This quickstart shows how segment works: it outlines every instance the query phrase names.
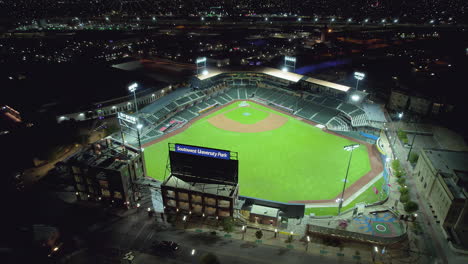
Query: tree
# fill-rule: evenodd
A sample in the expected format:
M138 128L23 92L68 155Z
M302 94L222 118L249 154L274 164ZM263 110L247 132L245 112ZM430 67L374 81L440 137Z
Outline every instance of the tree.
M398 178L402 177L404 174L404 170L403 172L400 168L400 170L395 171L395 176Z
M404 210L409 213L412 213L418 210L419 208L418 204L412 201L408 201L408 202L404 204Z
M263 232L261 230L257 230L255 234L256 238L260 240L263 236Z
M418 154L413 152L412 154L411 152L409 159L410 163L414 164L417 163L419 156Z
M404 178L398 178L397 183L402 186L404 186L406 182L406 179Z
M232 217L225 217L222 221L223 230L228 233L233 231L234 227L234 221Z
M395 159L394 161L393 159L391 166L394 171L399 171L401 169L401 165L399 160Z
M401 201L404 205L405 204L410 201L410 198L408 193L404 194L403 193L400 197L400 203Z
M200 263L205 264L220 264L220 262L217 256L212 253L208 253L201 257L200 262Z
M408 194L409 192L409 188L405 187L400 187L402 188L399 188L400 193L403 194Z
M399 139L403 141L403 143L408 143L408 139L407 132L404 131L400 129L399 131L398 129L398 135Z

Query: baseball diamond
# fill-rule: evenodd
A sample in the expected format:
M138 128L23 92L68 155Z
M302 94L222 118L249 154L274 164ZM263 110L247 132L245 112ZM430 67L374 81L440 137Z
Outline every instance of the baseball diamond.
M165 176L168 147L169 142L219 149L228 149L239 153L239 189L241 195L283 202L298 202L305 203L334 201L341 194L350 152L343 151L343 146L356 143L356 140L316 127L316 123L289 114L252 101L235 101L218 108L214 108L189 122L183 127L144 145L147 170L149 176L162 181ZM349 197L376 176L383 169L377 153L372 145L359 141L361 147L355 150L349 172L345 197Z

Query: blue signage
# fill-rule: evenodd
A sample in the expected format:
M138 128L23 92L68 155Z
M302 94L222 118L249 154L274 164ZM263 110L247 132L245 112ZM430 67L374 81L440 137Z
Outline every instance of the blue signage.
M228 151L217 150L211 149L202 148L198 147L190 146L175 144L175 152L183 153L188 154L201 156L229 160L230 158L230 152Z

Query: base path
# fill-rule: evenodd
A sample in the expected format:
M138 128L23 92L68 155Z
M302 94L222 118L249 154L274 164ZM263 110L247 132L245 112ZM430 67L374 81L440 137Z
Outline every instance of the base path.
M252 133L268 131L276 129L284 125L288 121L287 117L282 116L272 113L268 113L267 117L253 124L244 124L231 119L225 116L225 113L230 112L228 111L223 114L220 114L212 117L207 120L209 123L218 128L229 131L243 133ZM263 111L257 108L255 108L258 110ZM237 108L230 110L231 111Z

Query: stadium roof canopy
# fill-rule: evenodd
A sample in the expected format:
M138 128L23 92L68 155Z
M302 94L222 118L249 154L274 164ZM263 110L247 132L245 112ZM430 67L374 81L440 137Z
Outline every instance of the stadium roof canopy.
M346 92L350 89L350 87L326 81L313 78L310 77L305 80L305 81L311 83L317 84L323 86L341 91Z
M268 68L264 67L266 68L259 68L259 70L258 71L268 75L283 79L293 82L295 82L295 83L302 79L304 76L302 75L290 72L285 72L281 70L273 68Z
M201 74L197 75L197 78L201 80L205 80L213 77L218 75L222 73L228 72L230 71L226 71L218 69L212 69L210 68L207 74Z
M292 82L296 83L302 80L311 83L319 85L339 91L346 92L352 89L348 86L342 85L327 81L317 79L298 74L291 72L285 72L281 70L273 68L265 67L252 67L239 70L229 68L223 69L213 68L209 69L208 74L204 75L200 74L196 77L201 80L205 80L223 73L234 72L256 72L261 73L278 78Z

